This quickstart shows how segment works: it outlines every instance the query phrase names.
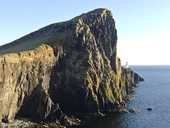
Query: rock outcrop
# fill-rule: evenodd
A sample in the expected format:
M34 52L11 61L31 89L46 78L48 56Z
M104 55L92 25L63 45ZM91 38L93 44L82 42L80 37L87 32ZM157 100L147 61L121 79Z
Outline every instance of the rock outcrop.
M124 77L125 81L126 95L132 92L133 91L133 87L136 87L136 84L140 81L144 81L144 79L135 72L130 69L131 68L126 68L122 67L122 73L125 78Z
M128 87L143 79L132 71L127 69L122 69L120 60L117 56L117 33L114 20L110 11L106 9L97 9L95 10L81 15L69 21L50 25L17 40L9 44L0 47L0 109L0 120L7 122L16 117L26 117L38 122L44 121L63 122L66 116L64 113L69 114L95 114L113 112L117 111L125 105L125 98L128 93Z

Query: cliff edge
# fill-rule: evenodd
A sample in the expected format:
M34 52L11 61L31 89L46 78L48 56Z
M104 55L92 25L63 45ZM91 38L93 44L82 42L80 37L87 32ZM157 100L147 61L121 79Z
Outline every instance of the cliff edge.
M117 32L115 26L115 22L110 11L106 9L96 9L96 10L83 14L68 21L59 23L52 24L27 35L15 41L0 47L0 109L0 120L7 122L17 117L21 117L28 118L34 121L39 122L46 121L61 122L65 121L66 115L79 114L98 114L119 111L119 109L125 106L125 97L127 96L129 86L132 86L142 79L137 74L130 70L123 69L121 65L120 60L117 56Z

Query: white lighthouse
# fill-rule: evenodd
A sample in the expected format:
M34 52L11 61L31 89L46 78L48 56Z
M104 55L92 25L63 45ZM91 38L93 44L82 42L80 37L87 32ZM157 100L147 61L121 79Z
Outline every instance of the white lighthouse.
M129 68L128 63L127 61L126 64L126 68Z

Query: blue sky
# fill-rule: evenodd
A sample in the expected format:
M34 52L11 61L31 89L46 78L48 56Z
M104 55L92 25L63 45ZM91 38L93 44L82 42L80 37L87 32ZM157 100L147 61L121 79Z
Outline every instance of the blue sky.
M0 5L0 45L10 42L29 33L47 25L53 23L70 19L76 16L94 9L97 8L107 8L112 11L114 20L116 21L116 27L118 31L118 54L122 60L123 65L127 60L131 64L170 64L170 58L168 61L168 55L170 55L170 49L169 45L170 41L170 0L143 0L139 1L135 0L110 0L106 1L102 0L73 0L69 1L63 0L59 1L55 0L19 0L1 0Z

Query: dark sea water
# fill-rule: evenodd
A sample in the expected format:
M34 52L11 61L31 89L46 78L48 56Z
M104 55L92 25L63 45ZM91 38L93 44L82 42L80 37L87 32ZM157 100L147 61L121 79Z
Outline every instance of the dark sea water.
M93 119L84 126L82 127L85 128L170 128L170 66L131 66L131 70L132 69L143 77L146 81L139 83L137 88L135 88L135 99L127 103L128 108L133 108L137 109L137 113L130 113L114 114L114 116L105 117L103 118ZM147 108L149 107L153 108L153 110L148 112Z

